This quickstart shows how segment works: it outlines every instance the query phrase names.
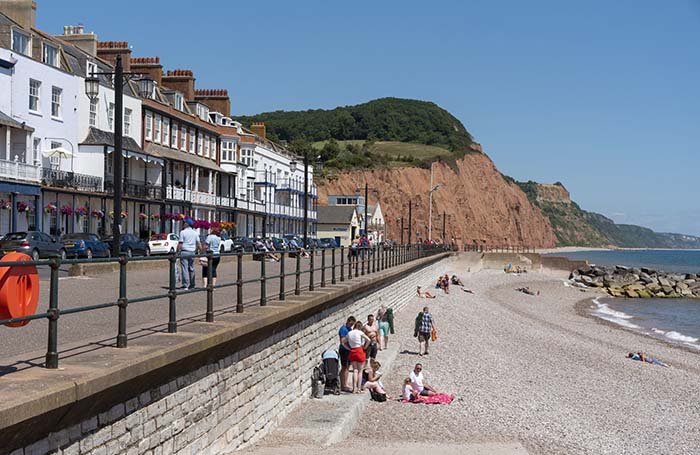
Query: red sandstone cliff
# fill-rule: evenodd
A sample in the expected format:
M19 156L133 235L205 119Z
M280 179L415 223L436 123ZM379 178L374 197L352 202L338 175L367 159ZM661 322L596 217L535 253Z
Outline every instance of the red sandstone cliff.
M541 247L554 247L556 240L551 225L538 208L534 207L517 185L506 182L487 155L479 153L472 153L457 161L458 173L445 163L437 162L433 164L433 185L440 184L441 188L433 194L433 239L442 238L442 221L443 211L447 214L446 237L453 235L459 245L477 243L498 246L503 245ZM423 239L428 238L428 197L430 182L430 170L413 167L399 167L373 170L357 170L343 173L319 186L319 203L326 204L328 194L355 194L356 187L364 187L365 181L380 191L377 198L370 192L369 203L372 204L378 197L387 223L388 238L399 239L399 219L404 216L407 228L408 209L407 204L410 199L419 206L413 208L413 233L418 232Z

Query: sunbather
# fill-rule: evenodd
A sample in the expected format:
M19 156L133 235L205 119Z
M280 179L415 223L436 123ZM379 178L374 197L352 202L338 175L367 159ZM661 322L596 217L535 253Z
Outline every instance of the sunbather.
M664 367L670 367L669 365L654 358L646 356L642 353L639 352L635 353L630 352L626 355L633 360L640 361L657 365Z
M418 298L419 297L424 298L428 298L432 299L436 298L435 296L431 294L427 291L423 292L421 289L421 286L417 286L417 290L416 290Z

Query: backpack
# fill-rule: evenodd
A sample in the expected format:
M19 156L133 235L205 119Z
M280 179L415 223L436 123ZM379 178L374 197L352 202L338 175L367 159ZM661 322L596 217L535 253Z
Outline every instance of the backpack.
M372 401L382 402L386 402L387 398L385 393L379 393L374 390L375 389L370 389L370 393Z

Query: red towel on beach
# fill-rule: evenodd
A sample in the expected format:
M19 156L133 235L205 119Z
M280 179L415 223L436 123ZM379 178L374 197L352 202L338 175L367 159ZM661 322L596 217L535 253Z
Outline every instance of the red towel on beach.
M421 396L418 400L412 401L402 400L406 403L414 403L437 404L450 404L454 399L454 395L442 394L431 396Z

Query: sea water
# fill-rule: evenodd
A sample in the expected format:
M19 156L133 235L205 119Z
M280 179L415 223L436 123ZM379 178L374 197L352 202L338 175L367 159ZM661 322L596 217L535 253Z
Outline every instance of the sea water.
M700 299L637 299L601 297L594 299L593 315L626 328L673 343L700 350ZM556 253L551 255L568 257L572 259L587 259L591 264L604 265L623 265L631 267L646 267L667 272L690 273L700 273L700 251L680 250L628 250L624 251L583 251L568 253Z

